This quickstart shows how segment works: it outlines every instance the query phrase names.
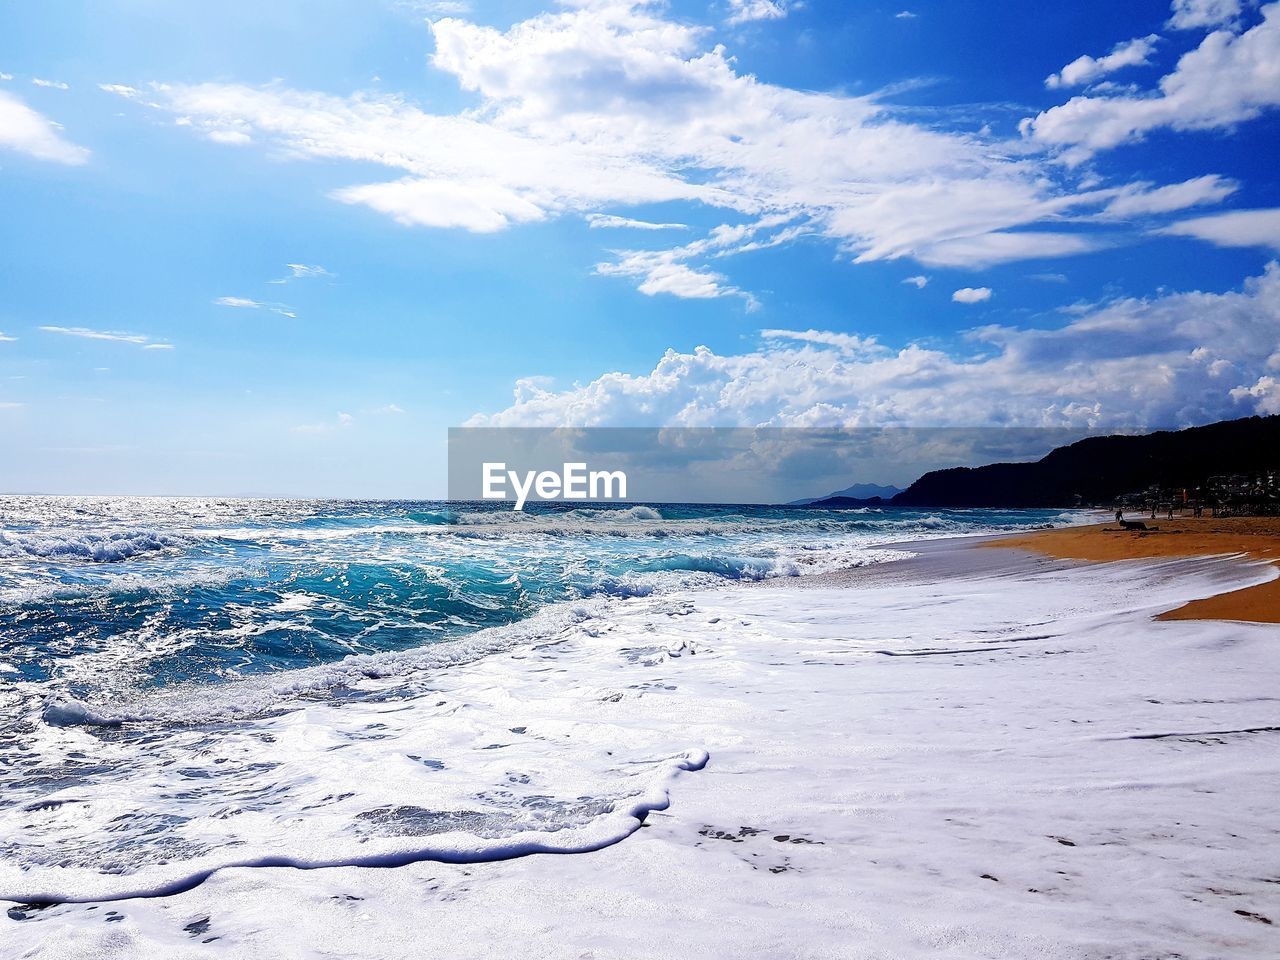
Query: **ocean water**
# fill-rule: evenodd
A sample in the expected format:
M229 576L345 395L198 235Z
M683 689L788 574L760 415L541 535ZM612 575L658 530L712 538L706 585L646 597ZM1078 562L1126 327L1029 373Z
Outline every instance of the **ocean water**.
M16 900L87 900L183 890L224 866L364 864L488 860L531 852L590 850L627 836L649 811L665 806L670 778L707 760L700 748L655 754L644 738L592 723L535 736L520 722L494 730L474 704L503 697L505 669L547 657L535 671L543 696L579 695L592 678L568 675L545 650L603 630L641 599L664 617L680 617L695 592L737 581L792 576L901 559L895 541L1027 529L1080 521L1082 515L1052 511L819 511L771 507L667 505L567 509L546 504L520 515L503 506L400 502L0 497L0 796L0 896ZM451 688L452 669L486 662L486 687ZM680 657L657 642L654 656Z

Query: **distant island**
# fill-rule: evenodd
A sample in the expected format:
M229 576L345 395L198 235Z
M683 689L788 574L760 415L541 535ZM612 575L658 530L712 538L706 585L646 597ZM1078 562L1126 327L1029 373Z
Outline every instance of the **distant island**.
M825 502L841 499L873 500L871 499L887 500L903 492L899 487L888 485L881 485L870 483L856 483L851 486L828 494L821 497L813 497L790 501L786 506L807 506L820 502Z
M1204 426L1139 435L1115 435L1089 438L1055 449L1035 462L998 463L977 467L957 467L927 472L905 490L890 496L857 497L846 491L807 503L808 507L833 509L873 506L933 508L1016 508L1130 505L1144 508L1176 502L1245 507L1269 512L1280 508L1280 415L1223 421Z

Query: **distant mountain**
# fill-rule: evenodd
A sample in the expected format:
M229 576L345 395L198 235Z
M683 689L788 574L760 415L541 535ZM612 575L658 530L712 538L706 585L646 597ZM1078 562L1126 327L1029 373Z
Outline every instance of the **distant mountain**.
M1196 487L1215 475L1255 473L1280 468L1280 415L1218 422L1206 426L1134 436L1124 435L1088 438L1054 450L1038 461L1027 463L999 463L975 468L961 467L928 472L889 502L896 507L1048 507L1112 503L1123 494L1142 491L1153 485L1169 488Z
M792 501L786 505L793 506L803 506L812 505L821 501L826 505L825 501L838 498L864 500L875 498L887 500L902 492L901 488L893 486L867 483L856 483L847 488L830 493L822 497L809 498Z

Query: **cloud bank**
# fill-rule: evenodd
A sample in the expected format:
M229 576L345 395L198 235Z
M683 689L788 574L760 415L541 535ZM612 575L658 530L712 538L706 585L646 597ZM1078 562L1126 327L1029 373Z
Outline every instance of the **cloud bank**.
M1185 425L1250 414L1280 412L1280 264L1273 263L1237 291L1176 293L1153 299L1120 299L1088 311L1057 330L992 325L971 330L963 350L952 352L917 343L893 350L871 338L820 331L765 330L757 350L725 356L701 346L688 353L668 349L649 373L608 372L587 384L557 391L537 377L517 382L514 402L504 410L471 418L470 426L804 426L809 427L924 426L1144 427Z

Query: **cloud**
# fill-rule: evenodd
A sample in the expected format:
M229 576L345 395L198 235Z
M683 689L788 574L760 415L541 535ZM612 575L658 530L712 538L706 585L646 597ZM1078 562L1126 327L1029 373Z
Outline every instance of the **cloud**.
M461 15L471 12L471 4L465 0L394 0L398 5L406 8L416 13L423 13L434 16L447 15Z
M63 90L68 90L69 86L66 82L54 81L36 77L31 80L32 84L39 87Z
M16 342L18 338L4 334L3 331L0 331L0 342Z
M1235 182L1215 175L1206 175L1175 184L1158 187L1146 182L1133 184L1119 192L1107 205L1100 215L1104 218L1124 218L1172 212L1196 206L1218 203L1236 191L1238 186Z
M39 331L61 335L87 339L119 342L142 346L146 349L172 349L173 345L164 341L154 341L150 335L120 331L107 331L81 327L70 327L51 325L38 326Z
M1088 55L1082 55L1063 68L1059 73L1051 74L1045 81L1045 86L1051 89L1082 85L1126 67L1148 65L1150 56L1160 38L1154 34L1117 44L1110 54L1097 59Z
M858 335L815 330L797 331L781 329L762 329L759 335L765 340L786 340L834 347L843 353L867 355L886 353L886 348L880 345L874 337L862 337Z
M0 149L6 148L22 152L39 159L70 165L80 165L88 160L91 151L69 142L60 135L60 126L29 107L18 97L0 90Z
M267 310L292 319L296 319L297 315L288 305L276 303L264 302L237 296L222 296L211 301L216 305L237 309Z
M1277 397L1274 381L1280 362L1280 265L1273 263L1237 291L1177 293L1150 299L1119 299L1084 312L1056 330L989 326L972 331L968 339L981 350L953 353L919 344L867 352L841 350L844 334L832 334L830 346L819 336L769 340L753 351L722 356L702 346L688 353L668 349L649 373L608 372L587 383L560 391L526 379L519 384L513 405L497 413L472 417L470 426L970 426L1141 427L1191 424L1271 410Z
M914 19L918 18L918 14L912 11L904 9L893 16L898 19Z
M985 287L976 288L966 287L954 291L951 298L953 302L968 304L973 304L988 301L992 295L992 289Z
M1097 152L1142 139L1147 133L1164 127L1179 131L1225 129L1258 116L1265 110L1280 104L1280 2L1262 7L1262 21L1241 35L1221 30L1208 34L1198 47L1183 55L1173 72L1161 78L1158 90L1122 96L1077 97L1023 121L1021 128L1025 136L1039 145L1060 149L1065 162L1078 164Z
M614 215L593 213L587 214L586 219L590 227L594 229L605 228L614 228L648 230L669 230L673 229L684 230L688 229L688 225L681 223L662 223L640 220Z
M1173 0L1172 5L1173 14L1168 23L1171 28L1181 30L1209 28L1234 23L1242 12L1242 0Z
M273 85L262 87L218 83L156 85L157 106L202 135L241 133L278 158L326 160L391 171L391 177L338 187L334 200L371 209L404 225L491 233L568 215L586 217L592 225L642 227L617 211L680 201L714 211L722 223L697 241L662 251L621 249L595 273L631 279L642 293L694 298L737 296L755 302L729 275L727 258L806 237L824 239L844 258L858 263L909 258L930 266L969 267L1085 253L1119 241L1118 235L1092 233L1094 214L1129 188L1081 184L1053 158L1057 147L1032 135L1010 141L989 133L916 122L880 97L804 91L768 83L743 72L708 28L665 18L663 5L599 0L535 16L504 31L450 16L430 23L436 46L430 61L477 101L451 114L429 113L405 97L368 93L340 96ZM719 242L717 233L738 230L755 234L741 243Z
M140 91L129 85L109 83L97 84L100 90L130 99L135 99L140 95Z
M322 266L290 263L285 265L290 272L289 275L268 282L274 284L284 284L296 279L333 278L334 274Z
M929 277L922 275L917 275L905 278L901 282L904 284L913 285L918 289L922 289L929 283Z
M0 81L11 81L15 78L11 73L0 72Z
M729 0L730 14L726 21L729 25L735 25L747 22L765 20L780 19L787 16L788 0Z
M397 415L404 414L405 410L395 403L390 403L373 410L374 414L382 414Z
M726 279L722 274L695 269L673 260L671 251L631 252L616 263L601 263L596 266L596 273L602 276L640 278L639 291L649 296L664 293L687 299L705 299L742 294L737 288L726 283Z
M1271 209L1240 210L1179 221L1163 229L1162 233L1193 237L1226 247L1268 247L1280 251L1280 207Z
M1252 386L1235 388L1230 391L1232 398L1245 403L1252 401L1252 405L1256 413L1260 415L1271 415L1280 414L1280 380L1272 376L1262 376Z

